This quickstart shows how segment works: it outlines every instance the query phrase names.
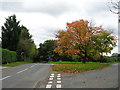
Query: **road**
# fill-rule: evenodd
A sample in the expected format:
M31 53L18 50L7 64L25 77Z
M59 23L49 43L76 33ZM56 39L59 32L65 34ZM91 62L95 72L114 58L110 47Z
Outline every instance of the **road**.
M2 88L34 88L37 82L40 81L44 80L46 78L50 71L50 64L23 64L25 65L20 65L15 67L7 68L3 69L2 72L2 79L1 78L0 80L2 80L2 84Z
M15 67L7 68L3 69L2 78L2 86L4 88L114 88L118 87L118 64L114 64L110 66L100 70L97 70L86 72L74 74L71 74L59 73L51 71L50 68L51 64L23 64L25 65L20 65Z
M105 69L91 71L82 73L74 74L63 74L62 77L63 78L62 83L62 87L66 88L70 87L68 88L117 88L118 86L118 64L114 64L109 67L103 68Z

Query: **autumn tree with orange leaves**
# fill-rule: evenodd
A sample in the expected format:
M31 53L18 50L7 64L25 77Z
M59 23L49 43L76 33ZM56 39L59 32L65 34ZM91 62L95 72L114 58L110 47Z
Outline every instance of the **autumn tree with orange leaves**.
M67 25L66 30L59 30L57 34L56 35L57 41L56 39L57 47L53 50L56 52L60 54L61 55L66 55L74 57L78 57L82 58L82 62L84 63L89 60L94 59L98 59L101 55L102 57L103 53L110 53L114 46L116 46L116 39L112 34L112 33L108 31L103 29L102 26L96 27L90 22L89 22L86 20L80 19L82 20L75 21L71 23L67 23Z

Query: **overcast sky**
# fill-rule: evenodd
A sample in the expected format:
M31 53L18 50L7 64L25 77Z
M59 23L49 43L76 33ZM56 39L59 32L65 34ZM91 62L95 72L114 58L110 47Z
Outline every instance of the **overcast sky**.
M43 43L46 40L51 39L55 39L55 33L60 29L65 29L66 25L66 22L71 22L76 20L83 19L91 21L91 20L99 26L99 25L103 25L104 28L109 30L113 30L114 35L118 36L118 15L111 13L107 5L110 0L69 0L4 0L0 1L0 28L6 20L4 19L11 15L15 14L17 16L17 20L21 20L20 24L26 26L29 30L30 34L32 35L36 45L39 46L39 43ZM117 51L118 50L116 46L112 53Z

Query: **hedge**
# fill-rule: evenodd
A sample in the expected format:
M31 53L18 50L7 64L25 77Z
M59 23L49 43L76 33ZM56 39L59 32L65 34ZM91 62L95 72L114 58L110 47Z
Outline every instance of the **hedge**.
M120 57L107 57L107 56L103 58L105 60L103 61L110 62L115 62L118 61L116 62L120 61Z
M11 62L14 62L17 61L16 52L5 49L2 49L2 64L11 63ZM0 48L1 49L1 48ZM1 51L1 50L0 51Z

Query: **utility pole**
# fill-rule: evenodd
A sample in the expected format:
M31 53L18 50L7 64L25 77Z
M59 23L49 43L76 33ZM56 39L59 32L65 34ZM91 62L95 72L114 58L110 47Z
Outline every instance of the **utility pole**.
M118 8L119 6L118 11L118 54L120 54L120 0L118 3Z

